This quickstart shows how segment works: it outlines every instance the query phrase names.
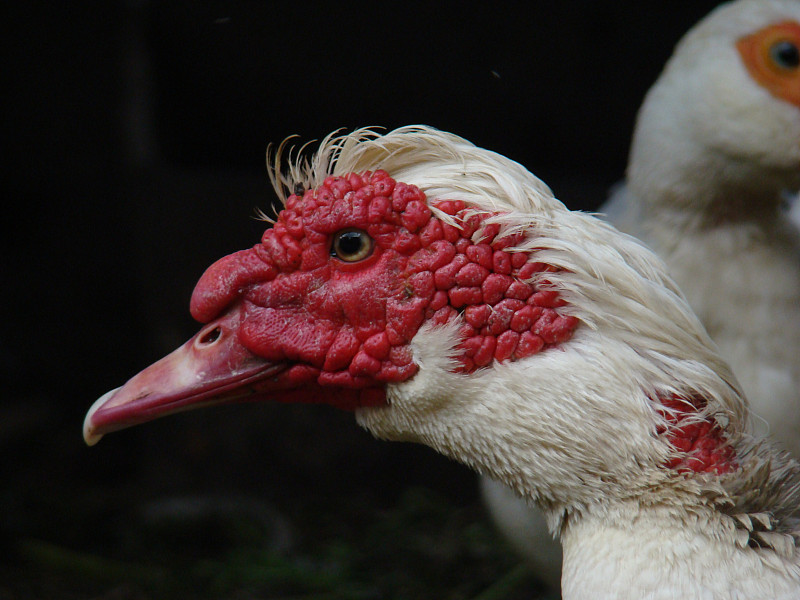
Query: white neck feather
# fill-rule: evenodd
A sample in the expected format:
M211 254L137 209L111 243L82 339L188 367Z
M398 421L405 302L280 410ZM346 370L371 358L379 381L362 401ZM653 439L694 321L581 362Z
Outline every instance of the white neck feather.
M668 451L666 444L655 444L651 429L655 426L652 409L633 381L618 377L611 368L607 370L578 332L567 347L552 349L530 360L500 364L466 375L450 372L447 361L457 343L457 323L448 327L423 329L413 341L415 361L421 369L409 383L389 387L390 407L360 411L356 415L360 423L379 437L423 443L507 484L536 502L555 505L593 503L598 494L623 497L646 482L636 480L639 469L630 469L630 462L640 460L657 464L664 460ZM629 399L624 409L606 401L597 393L601 390L617 390L619 397ZM620 348L619 359L621 364L631 352ZM586 428L597 428L597 435L586 436Z
M563 596L565 600L708 598L789 599L800 589L800 553L789 540L791 556L781 556L770 549L747 548L748 533L735 516L724 514L716 504L725 493L712 479L697 481L680 479L660 467L669 451L667 444L653 434L657 416L635 380L620 375L626 370L609 368L608 355L616 355L621 364L637 360L622 347L606 346L600 356L580 333L563 348L557 348L518 363L502 364L468 376L450 372L449 356L456 341L456 326L422 330L414 340L414 353L421 370L410 382L390 388L390 407L357 411L358 422L381 438L422 443L508 485L543 509L554 535L560 535L564 550Z
M562 594L563 600L673 600L677 598L700 598L714 600L788 600L797 598L800 575L797 550L792 560L778 557L771 550L741 549L732 541L736 534L733 523L712 510L676 510L670 507L654 506L647 507L631 502L617 507L615 511L605 511L602 517L591 516L567 522L562 534L564 552Z

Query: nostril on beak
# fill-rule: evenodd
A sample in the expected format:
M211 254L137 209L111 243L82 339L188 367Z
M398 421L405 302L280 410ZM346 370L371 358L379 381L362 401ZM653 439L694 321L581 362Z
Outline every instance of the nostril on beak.
M220 338L222 334L222 330L219 325L211 329L210 329L198 338L197 343L198 346L206 346L214 344Z

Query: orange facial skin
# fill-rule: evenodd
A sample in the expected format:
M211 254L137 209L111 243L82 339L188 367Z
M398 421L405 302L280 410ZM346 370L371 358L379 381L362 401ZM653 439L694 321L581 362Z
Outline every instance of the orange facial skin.
M800 108L800 24L794 21L787 21L771 25L739 40L736 45L745 66L753 79L775 97L790 103Z

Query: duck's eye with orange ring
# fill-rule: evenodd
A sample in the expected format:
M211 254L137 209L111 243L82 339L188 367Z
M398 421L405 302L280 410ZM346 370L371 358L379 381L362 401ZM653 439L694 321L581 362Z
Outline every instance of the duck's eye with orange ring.
M771 45L769 49L769 54L771 59L775 65L782 69L791 70L797 69L800 65L800 49L798 45L788 40L779 40Z
M756 32L741 38L735 44L741 59L751 78L759 85L775 97L800 107L800 23L793 21L786 21L768 26Z
M357 262L365 259L372 254L374 243L372 239L365 231L357 229L348 229L335 233L331 249L331 255L345 262Z

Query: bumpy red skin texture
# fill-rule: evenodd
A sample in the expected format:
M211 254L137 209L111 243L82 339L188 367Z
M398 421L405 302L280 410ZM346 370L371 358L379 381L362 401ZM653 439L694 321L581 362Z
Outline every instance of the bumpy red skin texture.
M730 446L720 425L710 418L698 422L692 421L680 423L688 417L695 415L706 406L702 399L684 399L672 396L661 400L661 405L668 409L662 412L668 422L668 427L659 431L659 435L666 433L668 440L673 447L684 455L672 458L664 465L681 473L689 472L723 474L731 472L738 467L734 449Z
M533 275L555 271L552 266L535 261L531 253L508 250L523 241L521 235L499 236L499 225L484 223L493 213L473 211L460 201L433 202L434 206L454 218L457 228L432 215L425 196L417 187L393 181L384 171L327 178L322 187L289 197L274 226L265 232L259 245L221 259L207 270L195 289L190 307L194 318L206 323L241 301L246 315L238 332L240 342L253 353L275 363L291 365L278 377L286 389L277 399L287 401L325 402L347 409L385 404L385 383L406 381L417 372L409 344L425 321L442 324L462 313L457 372L469 373L498 361L518 360L569 340L579 321L559 312L565 303L556 291L539 289L530 283ZM660 431L676 449L689 456L672 458L665 466L678 472L727 473L737 467L734 453L718 425L711 420L693 424L680 422L704 407L703 401L661 400L669 426ZM349 263L332 256L333 235L348 228L366 231L374 241L373 252L362 261Z
M531 254L507 250L523 241L521 235L499 236L499 225L484 223L493 213L473 211L460 201L439 201L433 205L454 218L459 228L446 223L432 214L425 196L417 187L394 181L385 171L327 178L319 188L289 197L274 226L265 232L259 245L224 258L211 266L197 285L191 303L192 316L206 323L237 302L244 302L246 314L238 334L242 345L265 359L295 365L283 377L298 385L312 383L365 393L331 393L324 401L348 408L383 403L385 383L406 381L418 371L408 344L426 321L441 324L463 312L457 371L468 373L497 361L518 360L570 339L579 321L558 311L565 304L556 292L538 289L529 282L533 274L556 270L548 265L531 261ZM331 254L334 235L349 228L366 231L375 243L371 255L358 262L348 263Z

